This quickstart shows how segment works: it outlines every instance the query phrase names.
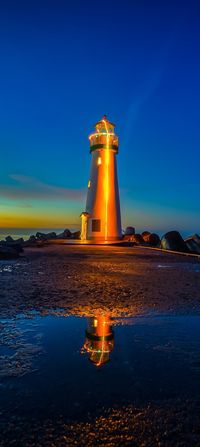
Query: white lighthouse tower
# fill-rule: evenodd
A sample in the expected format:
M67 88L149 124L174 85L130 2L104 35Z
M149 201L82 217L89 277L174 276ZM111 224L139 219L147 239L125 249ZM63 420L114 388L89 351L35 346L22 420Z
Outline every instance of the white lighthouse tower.
M97 242L106 242L118 240L122 238L121 226L120 205L118 185L117 170L116 155L118 152L118 138L114 132L115 125L108 121L105 115L103 119L96 123L95 128L95 132L89 136L90 144L90 152L92 155L91 168L87 194L86 209L81 215L82 220L81 237L82 241L91 240Z

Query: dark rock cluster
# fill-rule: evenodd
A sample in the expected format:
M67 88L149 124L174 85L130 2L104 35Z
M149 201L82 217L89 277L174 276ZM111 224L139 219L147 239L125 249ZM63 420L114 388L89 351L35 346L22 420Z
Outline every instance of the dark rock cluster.
M20 238L16 240L12 240L14 239L10 236L7 236L4 241L0 241L0 260L4 260L17 258L19 255L19 254L23 252L23 242L24 242L23 238Z
M11 236L7 236L5 239L0 241L0 260L14 259L18 257L23 251L24 247L36 246L40 246L44 244L50 240L57 239L80 239L80 231L75 232L71 232L69 229L65 229L63 232L57 235L55 232L51 232L47 233L37 232L36 235L31 235L28 240L25 241L23 238L16 239L14 240Z
M189 236L184 240L178 231L171 231L162 236L161 241L161 248L168 250L171 250L180 252L196 254L200 254L200 237L196 234Z
M176 251L181 252L185 252L185 253L189 252L188 248L180 233L177 231L170 231L163 235L161 239L161 248L168 250Z
M148 232L149 231L144 231L142 234L136 233L135 234L135 229L132 227L127 227L123 238L125 241L129 241L132 242L137 245L143 245L155 247L160 247L160 238L157 234ZM134 232L131 233L129 229L133 228Z
M136 245L140 245L161 248L161 249L175 251L185 253L200 254L200 237L196 234L192 235L188 237L184 240L181 235L178 231L170 231L164 234L161 238L155 233L150 233L149 231L145 231L141 234L135 233L134 227L127 227L124 234L123 239L125 241L129 241Z
M160 238L158 234L145 231L140 234L135 232L135 228L130 226L126 228L122 241L129 242L134 245L138 245L161 248L162 249L185 253L200 254L200 237L196 234L189 236L184 240L178 231L170 231L166 233ZM36 235L31 235L27 241L22 238L14 240L11 236L7 236L4 240L0 241L0 260L4 260L17 258L23 251L23 247L40 246L52 240L71 239L80 239L80 231L72 232L68 229L65 229L62 233L58 234L54 232L45 233L37 232Z

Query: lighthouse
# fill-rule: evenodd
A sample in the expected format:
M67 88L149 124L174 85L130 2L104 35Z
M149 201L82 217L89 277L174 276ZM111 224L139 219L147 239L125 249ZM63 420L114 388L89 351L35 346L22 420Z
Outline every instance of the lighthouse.
M116 155L118 154L118 138L114 131L115 125L109 121L105 115L102 119L95 124L95 131L89 136L90 146L90 152L92 157L90 175L88 183L86 206L85 210L81 215L82 222L81 229L81 237L82 241L90 240L96 242L110 242L118 240L122 238L121 224L120 205L118 184Z

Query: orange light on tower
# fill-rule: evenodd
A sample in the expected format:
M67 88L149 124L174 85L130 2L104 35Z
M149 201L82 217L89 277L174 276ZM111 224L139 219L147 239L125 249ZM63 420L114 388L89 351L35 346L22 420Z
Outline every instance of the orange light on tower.
M118 152L118 138L114 132L115 125L108 121L105 115L103 119L96 123L95 128L95 132L89 136L90 144L90 152L92 156L90 176L88 186L86 206L86 210L81 214L82 220L82 224L81 239L107 242L121 239L122 235L121 226L120 203L119 196L116 156Z

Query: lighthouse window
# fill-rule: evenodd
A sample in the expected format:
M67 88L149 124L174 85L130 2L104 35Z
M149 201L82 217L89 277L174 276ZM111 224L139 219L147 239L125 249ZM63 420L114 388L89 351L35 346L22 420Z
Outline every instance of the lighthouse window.
M93 219L92 222L92 232L100 232L101 230L101 223L100 219Z
M91 186L91 181L89 179L88 184L88 188L92 187Z
M98 165L101 165L102 161L101 157L98 157L97 162Z

